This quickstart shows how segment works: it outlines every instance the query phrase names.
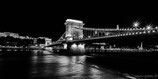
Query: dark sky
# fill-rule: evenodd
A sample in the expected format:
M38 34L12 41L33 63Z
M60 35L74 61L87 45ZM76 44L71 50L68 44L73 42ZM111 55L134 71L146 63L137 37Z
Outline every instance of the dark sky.
M35 37L42 36L54 38L56 38L60 37L65 30L65 26L64 24L65 20L69 18L81 20L85 23L85 27L106 28L112 28L116 27L116 24L120 24L120 27L130 27L131 23L135 21L141 21L142 25L150 24L151 23L155 25L158 25L158 16L157 12L156 5L148 3L148 1L146 4L142 3L135 4L135 2L129 2L125 3L119 2L113 2L109 3L107 2L103 2L97 3L93 2L84 3L86 2L76 3L78 2L72 3L49 3L44 3L40 2L42 3L23 4L13 5L6 4L8 5L1 6L0 23L0 31L3 32L5 31L18 33L21 35L27 35Z

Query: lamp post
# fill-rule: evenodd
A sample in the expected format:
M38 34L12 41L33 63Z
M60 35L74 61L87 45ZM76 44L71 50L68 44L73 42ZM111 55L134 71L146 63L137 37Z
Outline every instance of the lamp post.
M138 22L134 22L133 25L133 27L137 28L138 26L139 28L140 23Z

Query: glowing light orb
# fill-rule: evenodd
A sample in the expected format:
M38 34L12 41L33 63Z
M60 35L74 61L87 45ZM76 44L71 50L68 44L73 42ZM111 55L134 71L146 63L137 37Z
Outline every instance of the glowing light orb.
M71 48L76 49L77 47L76 43L75 45L74 43L71 47Z
M139 27L140 23L138 21L133 23L133 27Z
M145 33L146 33L146 31L142 32Z
M139 34L142 34L142 32L139 32Z
M152 25L150 25L152 24L148 25L147 24L146 29L152 29Z
M155 30L151 31L154 32L155 32Z

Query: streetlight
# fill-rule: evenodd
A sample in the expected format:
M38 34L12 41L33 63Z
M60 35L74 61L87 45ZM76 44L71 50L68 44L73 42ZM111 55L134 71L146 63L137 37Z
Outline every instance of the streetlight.
M152 29L152 25L150 24L146 26L146 29Z
M138 26L139 28L140 23L137 21L133 23L133 27L137 28Z

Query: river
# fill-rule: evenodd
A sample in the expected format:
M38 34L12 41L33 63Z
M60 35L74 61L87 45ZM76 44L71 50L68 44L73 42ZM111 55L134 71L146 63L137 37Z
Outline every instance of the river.
M106 64L103 62L106 66L99 65L92 62L87 61L86 56L63 56L55 54L54 54L51 52L46 51L42 51L40 52L44 52L45 55L36 55L36 53L39 51L35 50L37 51L30 51L34 53L35 53L35 55L28 57L1 57L0 60L0 79L136 79L137 76L137 78L149 77L153 77L157 76L157 73L151 74L147 74L143 75L139 74L131 74L120 72L119 70L112 68L111 63L110 66L108 63ZM127 65L125 66L128 68L132 67ZM119 64L116 65L116 66L121 68ZM19 52L23 52L21 51L16 51ZM126 68L124 69L125 71L126 69ZM137 71L137 69L134 70ZM109 65L110 67L108 67Z

